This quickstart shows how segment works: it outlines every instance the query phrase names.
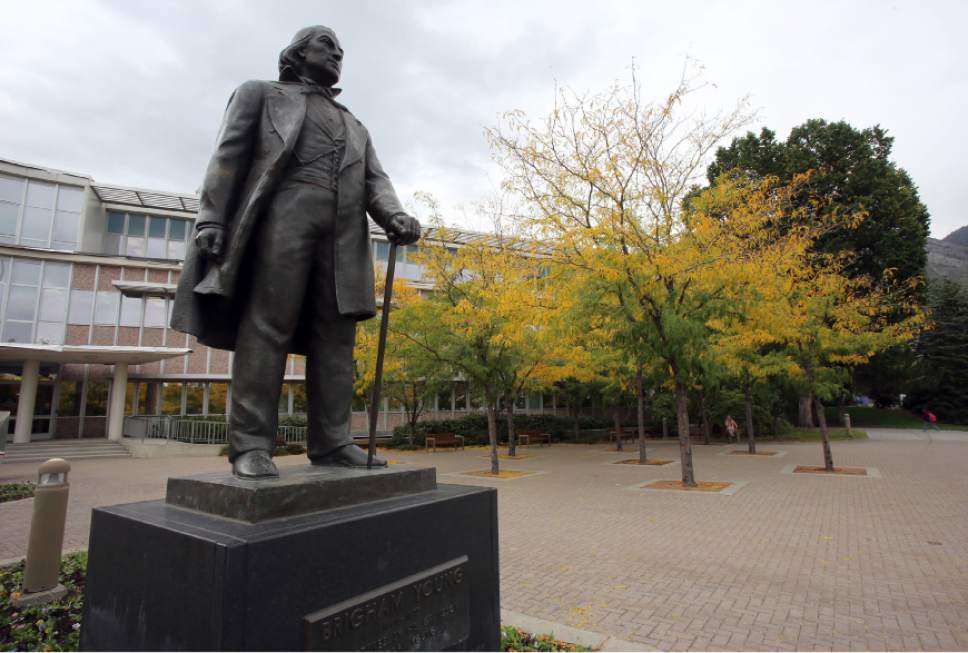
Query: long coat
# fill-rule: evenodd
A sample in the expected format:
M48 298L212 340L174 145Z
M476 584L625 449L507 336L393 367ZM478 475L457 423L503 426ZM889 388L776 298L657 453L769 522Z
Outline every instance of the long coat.
M248 251L259 223L288 164L304 122L307 103L302 84L253 80L243 83L230 98L214 152L207 169L201 191L198 224L215 223L225 227L225 243L222 259L216 262L201 256L191 241L178 286L171 319L171 327L196 336L201 343L223 349L234 349L239 321L246 300L252 271L246 265L252 258ZM338 313L361 320L375 316L374 282L367 213L384 229L395 215L405 213L390 181L379 162L365 127L343 106L337 103L345 125L345 153L338 172L336 225L333 239ZM305 322L302 318L291 351L305 354Z

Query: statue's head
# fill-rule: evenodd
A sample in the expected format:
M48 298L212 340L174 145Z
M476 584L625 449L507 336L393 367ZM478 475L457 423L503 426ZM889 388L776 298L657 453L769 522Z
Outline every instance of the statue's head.
M343 52L335 33L331 28L323 26L311 26L299 30L293 38L291 43L279 54L279 81L298 81L300 77L308 77L323 86L331 86L337 83L340 77Z

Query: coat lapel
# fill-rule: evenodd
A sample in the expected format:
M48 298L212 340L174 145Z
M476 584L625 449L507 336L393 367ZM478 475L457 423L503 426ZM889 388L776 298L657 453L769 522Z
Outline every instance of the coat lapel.
M270 94L267 99L268 115L273 127L284 142L286 150L290 149L294 139L298 137L306 114L306 96L299 91L298 86L294 85L293 90L285 87L274 86L275 92Z
M341 113L344 125L344 132L346 136L346 147L343 159L338 172L341 172L347 167L363 158L365 143L365 138L363 130L357 121L351 116L346 108L338 104L338 106L342 109Z

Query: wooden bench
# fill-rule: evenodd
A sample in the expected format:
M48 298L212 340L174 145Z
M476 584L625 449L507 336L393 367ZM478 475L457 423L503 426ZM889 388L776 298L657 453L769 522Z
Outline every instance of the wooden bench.
M428 434L425 438L425 448L430 449L435 453L437 446L453 446L456 450L457 448L464 449L464 437L453 433L442 433L438 434Z
M537 443L542 446L551 444L551 434L546 432L530 431L525 431L517 433L518 440L521 445L526 446Z
M622 433L622 440L632 440L637 438L637 427L633 427L629 428L623 428ZM613 429L609 431L608 438L610 442L617 440L617 432Z

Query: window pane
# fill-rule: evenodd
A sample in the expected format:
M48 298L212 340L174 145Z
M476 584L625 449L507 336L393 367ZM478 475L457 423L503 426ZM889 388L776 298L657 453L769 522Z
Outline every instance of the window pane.
M59 394L57 411L57 415L67 417L78 416L81 402L81 383L77 381L62 381L58 383L59 389Z
M203 411L203 402L204 384L200 383L188 383L186 386L186 414L191 415L200 415Z
M378 261L388 261L388 250L389 244L385 241L376 240L375 243L375 256Z
M184 241L178 241L170 240L168 243L168 258L173 259L180 260L184 259L186 247Z
M129 214L128 223L128 236L145 236L146 217L142 215Z
M16 235L17 220L19 209L19 205L9 203L0 201L0 234L12 236Z
M45 288L41 291L40 312L39 319L47 321L63 323L66 317L68 300L68 292L66 289L54 288Z
M144 327L164 327L166 315L165 304L165 298L149 297L146 301L144 320Z
M124 214L122 213L112 211L108 211L107 215L108 219L107 224L107 232L114 234L124 234Z
M146 256L153 258L166 258L166 247L167 243L165 239L153 238L148 238L147 245Z
M125 253L127 256L142 257L145 255L145 239L129 236L127 240L127 245Z
M467 382L457 382L454 384L455 394L455 410L467 410L467 390L468 386Z
M209 383L208 415L224 415L225 412L228 383Z
M13 283L27 285L39 285L41 266L40 261L35 261L20 259L14 260L13 271Z
M281 391L279 400L278 411L281 414L288 414L289 410L289 384L284 383L281 387Z
M46 209L27 206L25 209L23 226L21 236L22 239L36 241L46 244L49 239L51 224L53 213L50 209Z
M170 228L169 239L175 241L184 241L186 234L188 224L186 220L172 219L170 221Z
M27 199L27 205L33 207L37 207L49 209L53 209L56 185L47 183L34 181L30 180L28 184Z
M95 324L106 325L114 325L117 319L120 293L109 291L99 291L96 296L95 319Z
M91 311L93 299L93 291L83 290L70 290L70 296L69 323L74 324L87 325L91 323Z
M31 342L32 324L28 322L17 322L7 321L4 326L3 333L3 341L8 342L27 343Z
M79 220L79 214L71 212L57 211L54 222L53 240L60 246L67 249L73 249L77 244L77 235Z
M166 218L160 217L151 217L149 220L149 229L148 234L149 238L166 238Z
M33 287L11 286L7 305L6 318L9 319L33 321L35 316L35 305L37 297L37 288Z
M452 410L451 397L451 393L449 389L438 394L438 410L444 411L445 410Z
M19 204L23 201L23 192L24 180L20 178L11 177L0 174L0 199Z
M57 203L57 208L64 211L79 212L82 210L83 192L82 188L61 185L59 189Z
M43 275L43 286L46 288L67 288L69 284L70 268L70 264L46 262Z
M104 416L107 412L108 392L109 382L106 380L89 380L87 393L86 412L86 416Z
M181 413L181 397L182 383L163 383L161 413L168 415L177 415Z
M138 297L132 297L122 296L121 301L121 307L120 326L137 327L141 325L141 316L142 298Z
M293 403L293 413L302 414L307 412L307 406L306 387L304 383L292 383Z
M47 344L64 344L65 323L61 322L38 322L36 336L37 342Z
M103 253L110 255L117 255L121 253L122 236L113 233L111 234L105 234L103 241Z

